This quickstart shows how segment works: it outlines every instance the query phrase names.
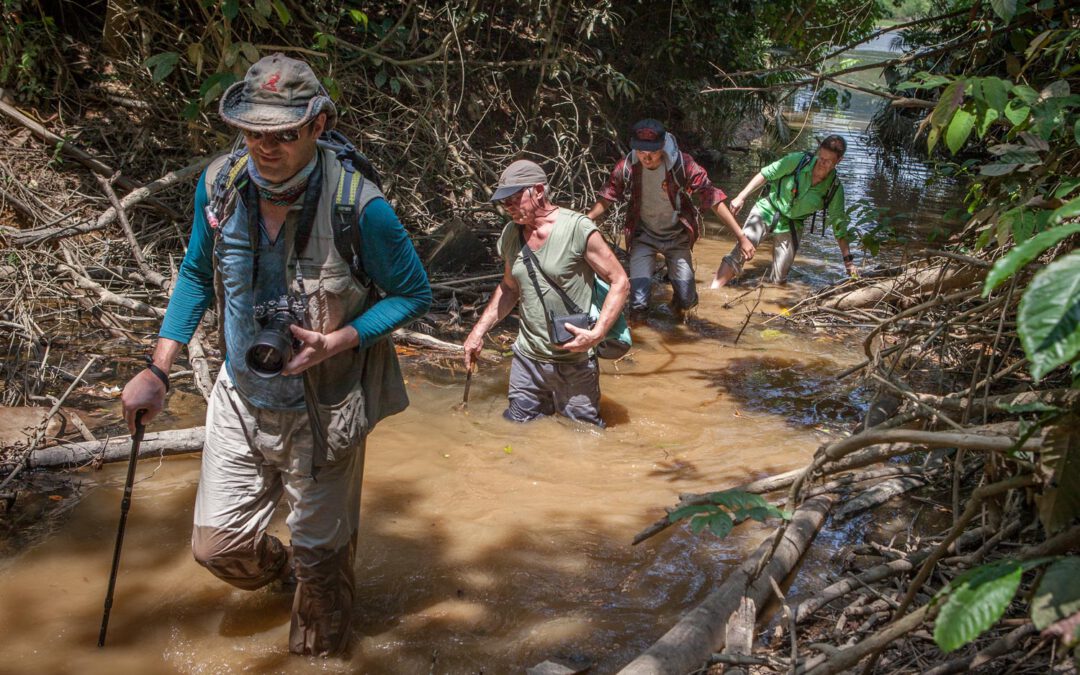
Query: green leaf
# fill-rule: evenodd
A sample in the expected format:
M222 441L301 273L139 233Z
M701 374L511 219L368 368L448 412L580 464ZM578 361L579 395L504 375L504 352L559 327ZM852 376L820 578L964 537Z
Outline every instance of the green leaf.
M994 163L992 164L986 164L979 167L981 175L988 176L999 176L1011 173L1020 167L1020 163Z
M1013 86L1012 93L1021 101L1029 105L1033 104L1039 100L1040 96L1038 92L1029 86L1020 84Z
M291 14L282 0L273 0L273 6L278 16L279 20L283 26L287 26L291 20Z
M146 59L143 65L152 70L152 82L158 83L165 79L175 68L180 58L180 53L170 51L156 54Z
M1056 622L1069 617L1080 611L1080 583L1076 583L1080 576L1080 557L1073 556L1059 560L1048 567L1034 595L1031 605L1031 618L1037 629L1042 630Z
M225 17L231 21L235 19L239 12L239 0L223 0L222 5L222 12Z
M1016 12L1017 0L990 0L990 3L993 10L1001 19L1008 23L1015 14Z
M983 139L993 122L1000 118L1000 114L999 110L992 107L984 107L979 115L976 130L978 137Z
M699 517L700 519L707 520L710 531L716 536L720 538L727 536L731 531L734 525L732 518L726 513L722 511L718 511L717 513L709 517Z
M711 505L705 504L703 505L693 505L681 507L669 513L668 518L669 522L674 523L678 521L698 514L711 513L715 512L719 509Z
M1063 199L1073 192L1078 187L1080 187L1080 177L1071 177L1065 176L1061 178L1061 184L1053 191L1053 197L1059 199Z
M744 508L749 508L761 506L768 506L768 502L760 495L738 490L726 490L724 491L714 492L709 495L711 501L715 504L721 505L732 510Z
M347 10L350 17L355 25L362 26L366 28L368 24L368 16L363 11L356 9Z
M1011 99L1005 109L1005 116L1014 126L1019 125L1027 119L1030 113L1030 107L1022 102L1020 99Z
M377 88L381 88L388 80L388 75L385 70L381 70L374 76L374 83Z
M974 128L975 116L965 106L956 110L946 133L946 142L950 152L955 155L961 149Z
M1078 146L1080 146L1080 117L1078 117L1074 125L1074 138Z
M264 18L269 18L273 12L271 0L255 0L255 8L257 13Z
M1042 463L1052 474L1051 480L1041 495L1036 496L1039 517L1045 531L1051 536L1063 530L1080 517L1080 435L1077 431L1080 419L1075 413L1060 419L1046 430L1042 454Z
M328 94L332 100L337 101L341 99L341 90L338 82L334 77L327 77L321 78L321 81Z
M1043 232L1016 246L1004 256L996 261L985 279L983 290L983 297L987 297L992 290L1008 279L1020 269L1036 258L1049 248L1067 237L1080 232L1080 223L1073 223Z
M948 85L943 91L931 115L931 126L937 128L942 128L946 126L952 117L954 113L963 101L966 84L965 80L956 80Z
M390 89L394 95L399 95L401 88L401 83L399 79L395 77L389 80Z
M260 56L259 51L255 45L249 42L242 42L240 45L240 50L246 60L251 64L253 64L259 60Z
M935 621L934 639L941 651L950 652L966 644L997 622L1011 602L1020 583L1023 571L1022 565L1015 561L1007 560L977 568L954 580L942 593L948 594L944 604Z
M230 71L223 71L211 75L204 81L200 88L200 96L204 105L205 105L216 99L225 89L239 79L237 75Z
M932 152L940 137L941 133L941 127L932 127L928 133L927 142L928 148L928 152Z
M988 148L991 153L998 156L998 161L1006 163L1018 163L1022 164L1026 163L1035 164L1043 162L1040 156L1036 149L1026 145L1014 144L1005 143L992 146Z
M1055 210L1051 215L1050 220L1051 224L1056 225L1067 219L1080 216L1080 198L1076 198L1064 204Z
M982 98L990 108L1000 112L1004 110L1008 102L1008 91L1012 84L1007 81L994 77L986 77L981 79L979 88L981 93Z
M1080 251L1075 251L1058 259L1036 274L1020 301L1017 319L1021 343L1029 360L1031 373L1036 382L1058 366L1070 362L1080 351Z

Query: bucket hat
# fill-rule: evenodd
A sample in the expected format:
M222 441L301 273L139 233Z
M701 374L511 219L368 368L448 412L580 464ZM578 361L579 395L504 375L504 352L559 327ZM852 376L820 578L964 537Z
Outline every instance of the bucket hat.
M547 176L543 169L533 161L521 159L512 163L504 170L499 179L496 190L492 195L490 201L497 202L507 198L522 190L538 184L547 184Z
M235 83L226 90L219 107L220 116L230 125L244 130L266 132L283 131L305 125L322 112L327 113L327 130L332 129L336 121L336 107L309 66L304 62L276 53L261 59L249 68L243 80Z

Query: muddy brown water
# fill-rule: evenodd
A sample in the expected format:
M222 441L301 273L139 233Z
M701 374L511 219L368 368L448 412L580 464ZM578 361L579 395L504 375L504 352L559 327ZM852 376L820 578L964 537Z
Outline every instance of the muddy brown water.
M285 673L314 671L376 673L514 673L553 657L594 664L594 673L613 673L659 637L687 610L703 599L763 536L766 526L745 523L724 540L674 527L634 548L630 540L684 493L721 489L803 465L830 431L847 427L864 409L866 392L832 380L832 375L861 359L860 344L819 332L796 332L780 318L764 324L758 315L733 345L757 291L724 309L750 287L706 291L711 272L733 243L714 226L695 251L701 303L693 320L678 326L661 306L635 334L632 355L619 363L602 361L603 412L611 427L602 432L553 418L519 426L503 421L508 362L484 367L474 376L468 412L458 411L464 377L407 363L411 408L381 424L369 440L359 540L353 650L347 659L290 658L286 650L291 598L267 591L233 590L194 563L188 545L199 466L197 456L140 462L106 649L96 647L125 473L122 463L85 475L79 490L51 495L70 505L48 535L0 561L1 672L70 673ZM811 111L815 135L846 131L850 149L842 166L849 195L908 210L903 226L911 233L927 233L956 195L947 185L923 186L927 169L916 160L875 157L859 134L872 104L856 95L847 111ZM764 290L758 311L782 313L813 289L841 277L839 255L831 238L806 237L789 286ZM812 563L796 587L819 585L830 558L859 522L845 530L825 531L814 544ZM170 398L171 426L201 424L201 400L175 391ZM754 153L722 185L733 196L764 160ZM765 269L771 250L767 244L748 268L751 281ZM287 538L280 512L271 530ZM805 134L790 149L813 146ZM805 95L795 98L795 108L809 104Z

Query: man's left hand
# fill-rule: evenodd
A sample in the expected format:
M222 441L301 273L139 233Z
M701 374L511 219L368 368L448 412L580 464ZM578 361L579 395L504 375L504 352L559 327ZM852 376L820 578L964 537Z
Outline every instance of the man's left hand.
M604 335L595 329L582 329L568 323L564 325L567 331L575 336L573 340L562 345L563 349L573 352L584 352L596 345L603 339Z
M302 346L296 350L292 358L285 366L282 371L282 375L297 375L337 353L341 349L335 349L331 336L314 331L308 330L294 324L290 326L293 337L302 342Z

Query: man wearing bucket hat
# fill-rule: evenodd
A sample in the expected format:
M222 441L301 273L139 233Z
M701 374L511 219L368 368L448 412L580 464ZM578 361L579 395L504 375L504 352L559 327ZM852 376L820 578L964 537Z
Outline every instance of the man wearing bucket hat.
M513 349L507 408L502 415L509 420L523 422L555 413L604 427L599 410L599 368L593 349L599 344L621 312L630 286L625 272L592 221L583 215L551 203L545 170L529 159L512 162L502 174L490 201L502 206L513 220L504 227L497 246L504 263L504 274L479 320L463 344L466 369L471 369L482 349L484 334L519 305L520 330ZM593 326L565 323L568 301L582 309L592 305L595 274L611 285Z
M624 226L625 244L630 254L631 313L640 318L648 308L657 254L664 255L673 292L672 307L678 317L698 303L691 249L702 232L701 210L711 209L736 237L739 248L749 260L753 255L755 248L724 203L725 193L712 184L705 170L688 153L680 152L675 139L658 120L647 118L639 121L632 127L630 141L631 151L616 164L588 215L594 222L600 222L614 202L628 201L628 211Z
M225 122L243 132L245 148L211 163L197 185L193 231L149 365L126 385L121 402L130 428L139 409L147 422L163 408L170 367L216 294L227 357L208 404L202 471L196 498L192 549L196 560L220 578L242 589L295 584L289 647L294 654L337 655L347 648L353 612L354 561L366 436L378 420L408 405L389 332L427 311L431 298L427 277L401 223L377 186L316 140L336 123L336 108L307 64L276 53L260 60L223 97L219 111ZM345 232L356 233L363 278L352 268L334 238L342 222ZM276 505L284 495L288 504L289 546L266 532ZM267 357L278 353L259 340L268 332L280 339L280 361ZM381 300L368 280L383 290Z

